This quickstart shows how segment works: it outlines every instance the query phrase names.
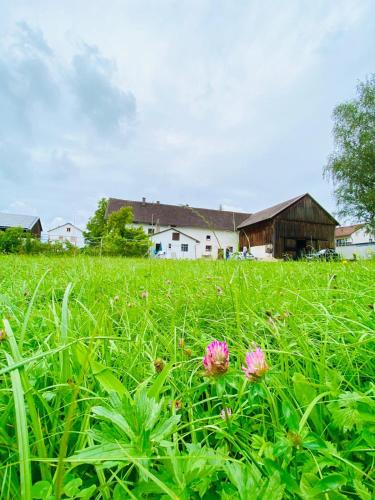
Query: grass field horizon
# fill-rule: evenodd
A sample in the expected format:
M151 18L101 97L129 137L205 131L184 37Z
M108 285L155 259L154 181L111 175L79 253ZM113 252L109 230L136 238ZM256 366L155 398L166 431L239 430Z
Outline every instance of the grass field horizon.
M112 499L133 498L276 499L280 498L371 499L374 489L375 425L374 398L375 260L351 262L272 262L180 261L87 257L0 256L0 419L0 476L1 498L73 498ZM229 370L219 376L207 377L202 361L208 345L215 340L228 343ZM261 377L249 381L243 370L246 354L257 346L264 352L269 370Z

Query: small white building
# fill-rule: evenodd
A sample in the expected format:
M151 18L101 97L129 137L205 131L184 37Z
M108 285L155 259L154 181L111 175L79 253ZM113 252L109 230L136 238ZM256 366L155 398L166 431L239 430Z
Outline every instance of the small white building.
M335 233L336 250L342 257L347 258L359 257L360 258L369 258L375 255L375 238L366 227L366 224L354 224L356 225L344 226L336 228Z
M160 256L164 258L175 259L196 259L199 252L199 247L200 241L174 228L169 228L157 233L154 233L149 237L153 244L151 250L151 256Z
M83 231L72 223L66 223L49 230L47 233L48 235L48 242L54 242L58 241L62 243L69 241L73 245L80 248L84 246L84 242Z

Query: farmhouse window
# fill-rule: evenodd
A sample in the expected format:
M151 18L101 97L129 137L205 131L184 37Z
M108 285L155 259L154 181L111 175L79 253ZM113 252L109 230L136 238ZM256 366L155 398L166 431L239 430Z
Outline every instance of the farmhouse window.
M154 228L148 228L148 235L150 235L154 234L155 230Z
M345 246L350 245L350 239L348 238L341 238L343 239L338 239L337 242L337 246Z
M71 232L71 228L69 226L67 229L67 232Z
M206 235L206 240L211 240L211 235Z
M206 248L206 252L211 252L212 250L212 246L210 245L206 245L205 250Z
M172 235L172 240L175 241L179 241L180 239L180 233L176 232L173 232Z
M188 244L181 244L181 251L184 252L188 252Z

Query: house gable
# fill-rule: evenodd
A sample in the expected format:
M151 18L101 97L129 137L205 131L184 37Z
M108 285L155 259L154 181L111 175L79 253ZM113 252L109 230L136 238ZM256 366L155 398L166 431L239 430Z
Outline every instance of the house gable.
M151 238L155 236L169 232L173 232L178 233L196 242L196 243L200 243L200 241L193 237L173 227L174 228L169 228L149 235L150 237Z
M330 214L310 195L306 193L277 214L275 218L279 220L286 220L310 223L327 224L336 226L338 223L331 214Z

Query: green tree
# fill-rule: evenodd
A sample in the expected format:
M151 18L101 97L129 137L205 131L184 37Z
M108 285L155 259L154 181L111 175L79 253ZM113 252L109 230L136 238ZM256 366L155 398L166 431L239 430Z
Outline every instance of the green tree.
M106 212L108 204L108 200L105 198L101 198L98 203L98 207L94 214L89 220L87 224L87 230L83 234L87 245L93 247L101 245L101 240L107 232L107 225Z
M103 249L104 253L115 255L132 256L144 256L147 254L150 243L149 239L141 227L130 226L133 220L133 213L131 207L123 207L110 215L107 222L107 233L103 241Z
M366 223L375 232L375 75L373 75L364 82L359 83L356 98L338 105L333 111L334 126L333 131L335 146L335 150L329 158L328 163L325 168L325 174L334 182L334 190L339 209L339 215L345 218L355 219Z
M21 251L24 240L26 235L25 234L23 228L19 227L12 227L7 229L4 231L0 231L0 253L18 253Z

